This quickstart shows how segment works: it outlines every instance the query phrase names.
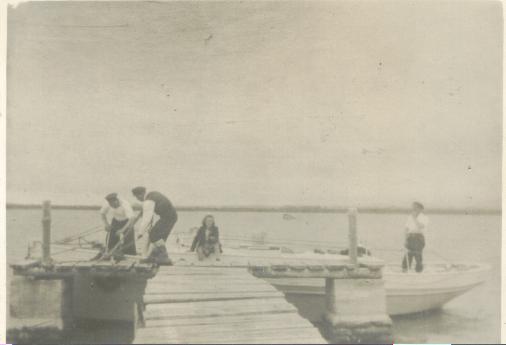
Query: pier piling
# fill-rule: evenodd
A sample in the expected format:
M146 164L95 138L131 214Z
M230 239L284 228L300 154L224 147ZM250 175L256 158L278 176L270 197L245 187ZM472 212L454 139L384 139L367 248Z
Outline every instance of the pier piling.
M357 265L357 241L358 243L357 234L357 209L355 208L348 209L349 231L348 238L349 236L349 256L351 264Z
M45 265L49 265L52 261L50 252L51 232L51 201L47 200L43 202L42 210L43 208L42 228L43 226L42 246L43 250L42 263Z

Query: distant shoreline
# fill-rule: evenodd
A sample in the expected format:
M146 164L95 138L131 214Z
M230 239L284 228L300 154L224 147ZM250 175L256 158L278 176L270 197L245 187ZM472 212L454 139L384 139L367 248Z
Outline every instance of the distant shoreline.
M176 210L185 211L202 211L225 212L254 212L295 213L346 213L348 209L343 207L302 206L282 206L276 207L254 206L178 206ZM501 215L503 210L487 209L451 209L439 208L437 209L428 209L425 213L432 214L468 214ZM390 207L382 207L380 208L368 207L358 208L358 211L362 213L373 213L377 214L398 213L408 213L410 210L406 208ZM63 210L99 210L101 206L93 205L52 205L52 209ZM23 204L7 203L6 209L40 209L42 205L34 204Z

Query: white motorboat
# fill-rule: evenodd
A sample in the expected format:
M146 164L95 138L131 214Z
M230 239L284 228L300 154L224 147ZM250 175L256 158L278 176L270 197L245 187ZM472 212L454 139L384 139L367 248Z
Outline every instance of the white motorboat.
M383 275L385 286L387 311L389 315L397 315L423 312L440 308L448 302L484 282L487 278L491 267L485 264L460 263L458 264L428 264L422 273L416 273L412 271L405 273L401 271L400 267L387 265L383 271ZM302 314L312 320L318 320L321 316L321 311L324 306L325 288L325 282L319 279L308 279L281 278L277 279L267 279L270 283L283 292L291 302L298 306Z
M488 264L478 263L426 263L423 272L419 273L412 271L402 272L400 265L386 265L383 270L383 277L386 293L386 304L389 315L398 315L416 313L437 309L457 297L486 281L491 268ZM325 285L324 279L304 278L265 278L268 282L284 293L289 301L296 305L303 316L311 320L318 321L321 317L321 313L324 309ZM336 251L303 251L296 252L285 247L262 245L238 245L228 247L224 246L223 260L243 261L246 265L249 259L262 257L269 258L278 258L287 262L300 259L309 260L313 259L325 262L343 262L348 256L341 255ZM361 256L361 260L365 261L377 262L378 259L370 256ZM179 249L183 249L185 240L178 240Z

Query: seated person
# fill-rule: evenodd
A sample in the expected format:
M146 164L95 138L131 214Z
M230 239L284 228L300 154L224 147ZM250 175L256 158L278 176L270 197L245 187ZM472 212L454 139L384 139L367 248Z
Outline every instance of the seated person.
M208 257L214 253L218 261L222 251L221 246L219 239L219 231L215 224L214 218L212 215L208 215L203 218L202 225L199 229L194 239L190 250L197 252L199 260L203 260L203 259Z

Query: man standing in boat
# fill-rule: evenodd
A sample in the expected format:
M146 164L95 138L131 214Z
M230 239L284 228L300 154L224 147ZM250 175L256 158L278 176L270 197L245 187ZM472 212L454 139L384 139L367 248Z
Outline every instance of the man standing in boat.
M101 217L107 232L106 243L106 248L107 252L116 251L119 241L126 244L122 251L123 254L136 255L135 238L132 228L135 221L135 218L133 210L130 204L125 200L121 198L120 199L116 193L110 193L105 198L106 201L100 210ZM109 224L108 217L109 213L113 216Z
M428 217L423 212L425 207L420 203L415 201L412 205L412 212L407 220L405 228L405 247L407 252L404 256L402 264L402 270L407 273L408 267L411 268L412 261L414 257L416 263L415 268L416 272L423 272L423 250L425 246L425 238L429 221Z
M178 218L176 211L169 199L161 193L156 191L150 191L148 194L145 187L140 186L132 189L132 192L136 199L143 203L142 218L140 229L140 234L148 233L148 239L146 248L144 253L147 261L155 262L161 264L171 264L166 247L165 243ZM153 225L155 213L159 218Z

